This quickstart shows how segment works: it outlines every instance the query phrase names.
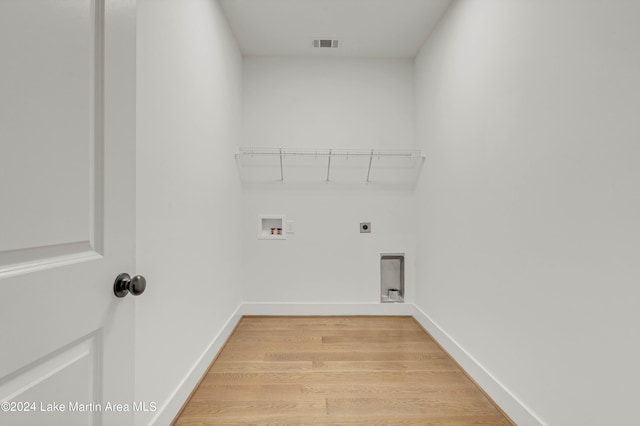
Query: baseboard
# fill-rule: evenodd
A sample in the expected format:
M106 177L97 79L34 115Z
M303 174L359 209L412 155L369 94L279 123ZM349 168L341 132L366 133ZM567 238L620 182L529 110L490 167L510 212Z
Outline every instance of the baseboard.
M413 311L413 304L407 303L354 303L334 304L328 303L324 304L320 303L244 303L242 306L242 315L287 315L291 316L296 315L368 315L412 315Z
M432 336L460 365L511 419L519 426L544 426L544 423L538 418L519 400L512 394L476 360L469 354L437 324L425 313L421 309L414 305L413 308L413 316Z
M215 337L203 354L199 358L165 403L159 409L155 417L150 421L149 425L165 426L171 424L193 390L197 385L209 366L216 356L242 317L241 311L243 306L241 304L227 321Z

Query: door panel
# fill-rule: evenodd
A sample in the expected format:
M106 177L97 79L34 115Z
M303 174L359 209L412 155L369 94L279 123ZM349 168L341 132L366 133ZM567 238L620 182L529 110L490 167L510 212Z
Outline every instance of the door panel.
M0 386L0 395L6 395L15 404L14 411L3 412L2 418L3 424L20 425L31 425L35 416L44 411L62 409L51 400L51 396L55 394L55 402L63 405L65 410L47 415L48 420L55 420L58 424L79 425L96 424L99 419L97 406L76 404L75 401L99 401L100 371L97 354L97 337L92 335L51 354L45 358L16 372ZM23 404L21 410L19 404Z
M0 261L3 266L13 263L89 249L93 223L90 213L94 210L95 179L88 179L94 166L91 153L96 151L95 115L97 54L94 41L101 37L95 23L93 6L90 1L30 1L2 1L1 7L11 9L11 13L0 13L0 42L4 72L0 85L3 101L0 105L0 116L4 155L0 159L0 189L4 208L0 210Z
M35 412L0 412L0 424L131 424L133 420L133 296L118 300L112 293L113 280L121 272L134 273L135 199L135 1L129 0L0 0L0 174L0 339L0 402L35 403ZM105 411L105 403L126 405L129 411ZM47 411L61 403L66 410Z

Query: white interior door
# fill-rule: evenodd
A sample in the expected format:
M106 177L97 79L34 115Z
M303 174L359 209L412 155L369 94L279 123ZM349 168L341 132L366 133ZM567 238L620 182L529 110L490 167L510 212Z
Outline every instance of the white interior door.
M0 0L0 383L0 425L132 424L134 410L143 408L133 404L133 354L134 297L115 298L112 288L115 277L122 272L134 273L135 206L135 0Z

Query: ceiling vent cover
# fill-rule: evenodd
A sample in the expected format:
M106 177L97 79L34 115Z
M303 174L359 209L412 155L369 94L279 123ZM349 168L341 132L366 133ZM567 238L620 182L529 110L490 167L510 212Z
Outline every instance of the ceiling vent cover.
M316 48L338 48L339 46L339 40L325 39L317 39L313 40L313 47Z

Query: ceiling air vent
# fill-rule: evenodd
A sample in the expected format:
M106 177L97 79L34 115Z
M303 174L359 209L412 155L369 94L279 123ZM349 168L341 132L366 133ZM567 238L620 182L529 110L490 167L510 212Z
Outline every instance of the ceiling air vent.
M316 48L338 48L339 46L339 40L323 39L317 39L313 40L313 47Z

